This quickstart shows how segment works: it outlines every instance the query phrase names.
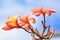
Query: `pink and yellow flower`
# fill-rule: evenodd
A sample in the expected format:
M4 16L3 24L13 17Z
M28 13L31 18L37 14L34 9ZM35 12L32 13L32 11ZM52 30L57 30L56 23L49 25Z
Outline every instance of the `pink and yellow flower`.
M47 16L51 16L51 13L55 13L57 11L55 9L51 9L47 10L45 9L47 8L43 7L40 9L32 9L33 14L37 16L40 16L38 15L42 14L46 16L47 14Z
M6 23L2 29L6 30L10 30L14 28L18 28L18 24L17 17L19 16L15 16L13 17L9 16L7 22Z
M22 26L26 26L23 28L30 29L29 27L31 26L30 23L31 22L35 23L35 19L34 18L30 18L30 15L28 15L25 17L22 13L20 16L20 21L22 21L18 24L22 27Z

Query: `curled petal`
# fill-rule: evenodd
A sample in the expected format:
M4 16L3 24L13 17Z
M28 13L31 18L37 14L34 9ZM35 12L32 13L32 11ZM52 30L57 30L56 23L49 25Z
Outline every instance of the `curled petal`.
M57 11L54 9L50 9L47 11L54 13Z
M32 12L35 13L40 13L40 9L32 9Z
M8 27L8 25L6 25L1 29L5 30L9 30L14 29L12 27Z
M32 9L32 11L35 16L39 16L41 13L40 14L40 9Z
M20 20L25 22L26 20L25 16L22 14L20 16Z
M47 10L46 14L47 16L51 16L51 13L55 13L57 11L54 9L50 9L48 10Z
M51 13L50 12L46 12L46 16L51 16Z
M29 21L30 17L30 15L29 13L26 17L26 21Z
M7 22L5 23L9 26L7 27L17 28L17 25L12 23Z
M37 23L36 22L34 18L30 18L29 21L33 23Z
M35 13L34 12L35 16L40 16L41 13Z

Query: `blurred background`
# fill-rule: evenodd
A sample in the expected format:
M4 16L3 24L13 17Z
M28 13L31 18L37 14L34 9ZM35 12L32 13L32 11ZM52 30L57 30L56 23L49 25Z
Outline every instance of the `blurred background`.
M33 38L29 35L31 34L29 34L22 29L14 29L7 31L2 30L2 28L4 25L6 21L8 16L20 15L22 12L25 16L30 13L31 13L31 9L36 8L40 8L44 6L45 6L47 10L48 9L52 8L56 9L56 13L53 13L50 17L46 17L46 25L49 25L50 24L52 29L53 26L55 30L55 34L54 37L50 40L60 40L60 0L0 0L0 40L33 40L30 38ZM33 15L31 16L35 18L36 18L36 24L32 24L34 28L38 28L38 29L41 34L42 28L41 20L43 20L43 19L42 15L38 17L37 17ZM38 21L37 22L37 20L38 20Z

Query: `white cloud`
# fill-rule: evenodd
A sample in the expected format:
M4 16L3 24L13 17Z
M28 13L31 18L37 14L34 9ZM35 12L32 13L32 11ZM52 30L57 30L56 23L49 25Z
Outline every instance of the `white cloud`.
M29 38L30 36L28 33L21 29L14 29L7 31L3 31L5 30L0 29L0 40L26 40L26 39L29 40L32 38ZM29 39L27 39L27 38L28 38Z

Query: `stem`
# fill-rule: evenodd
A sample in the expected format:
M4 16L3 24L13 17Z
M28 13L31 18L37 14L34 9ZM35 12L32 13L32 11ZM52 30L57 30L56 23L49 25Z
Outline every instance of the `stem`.
M30 24L29 23L30 27L28 28L30 28L32 32L27 31L26 29L21 27L22 26L17 26L22 29L23 29L27 32L31 34L31 33L35 33L39 38L43 38L35 32Z
M32 27L31 29L31 31L37 35L38 37L43 38L41 36L36 33L33 29ZM31 25L29 26L33 27Z
M45 25L45 15L43 15L44 21L44 25ZM45 27L45 26L44 26L44 27Z
M45 37L51 34L50 29L50 25L46 26L48 27L48 30L46 35L43 36Z
M43 27L42 36L44 36L44 33L46 29L46 27L45 23L46 23L45 19L45 15L43 15L43 22L42 20Z
M45 38L40 36L36 33L32 30L34 29L30 29L33 31L31 32L27 31L26 29L19 26L19 28L21 28L25 30L27 32L31 34L32 32L36 34L40 39L40 40L44 39L48 39L50 38Z
M21 28L23 29L27 32L30 33L32 33L28 31L24 28Z
M48 32L50 32L50 25L48 25Z
M32 26L30 24L31 27L29 27L31 30L32 32L27 31L26 29L21 27L22 26L17 26L22 29L23 29L27 32L31 34L31 33L35 33L38 37L43 38L40 36L35 32L34 32L33 28L31 28Z
M22 26L17 26L20 28L25 30L26 32L31 33L33 33L26 30L27 29L20 27Z

